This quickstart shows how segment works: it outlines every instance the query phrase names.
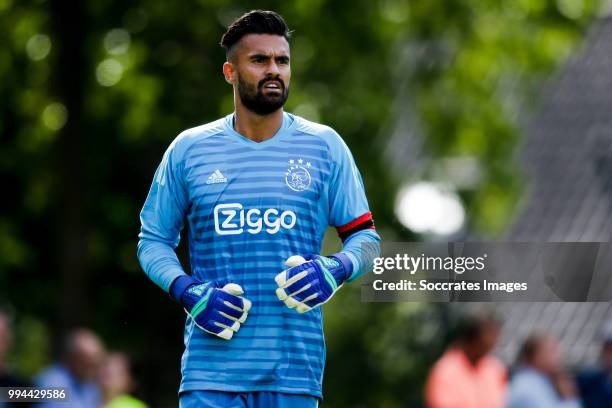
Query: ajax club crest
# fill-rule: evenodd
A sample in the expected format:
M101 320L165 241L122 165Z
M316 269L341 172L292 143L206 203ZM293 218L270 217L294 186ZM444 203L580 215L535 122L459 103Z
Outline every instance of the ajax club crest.
M297 160L292 159L288 161L290 165L285 174L285 178L287 186L291 189L298 192L307 190L311 183L311 178L310 174L308 170L311 166L311 162L306 162L301 158Z

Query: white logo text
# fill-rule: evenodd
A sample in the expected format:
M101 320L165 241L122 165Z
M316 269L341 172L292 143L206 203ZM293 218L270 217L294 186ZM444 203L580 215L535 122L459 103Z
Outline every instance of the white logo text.
M263 230L271 234L276 234L281 228L288 229L293 228L297 220L296 214L291 210L280 211L274 208L270 208L263 210L253 208L245 211L241 203L229 203L225 204L218 204L214 209L215 230L220 235L232 235L241 234L245 231L251 234L257 234Z

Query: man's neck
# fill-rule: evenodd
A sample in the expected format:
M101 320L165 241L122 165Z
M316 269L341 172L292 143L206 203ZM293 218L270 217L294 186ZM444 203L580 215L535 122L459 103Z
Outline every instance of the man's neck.
M256 114L242 106L237 105L235 119L233 126L236 131L247 138L256 142L261 142L266 140L275 135L282 125L283 117L283 110L282 108L270 114L262 116Z

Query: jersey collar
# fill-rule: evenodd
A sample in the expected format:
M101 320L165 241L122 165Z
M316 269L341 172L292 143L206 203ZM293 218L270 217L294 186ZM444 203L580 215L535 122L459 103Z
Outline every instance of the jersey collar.
M234 125L235 111L225 117L224 123L224 127L229 136L240 143L247 145L253 148L261 148L277 144L291 133L291 129L295 126L296 122L294 115L283 111L283 118L281 126L274 135L270 138L260 142L257 142L250 139L237 132L234 128L233 123Z

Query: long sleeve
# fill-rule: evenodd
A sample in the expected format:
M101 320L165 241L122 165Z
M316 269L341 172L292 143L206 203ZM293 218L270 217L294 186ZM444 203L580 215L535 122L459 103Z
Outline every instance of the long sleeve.
M341 252L346 254L351 260L353 264L353 271L351 275L348 279L349 282L359 278L363 275L372 271L375 258L380 256L380 238L374 229L365 229L352 234L349 238L345 240Z
M156 171L153 182L142 210L140 214L141 228L138 245L137 254L141 266L149 278L164 290L168 292L173 281L185 273L175 252L180 239L180 235L189 206L189 199L183 176L183 163L181 159L181 153L177 147L179 138L169 147Z

